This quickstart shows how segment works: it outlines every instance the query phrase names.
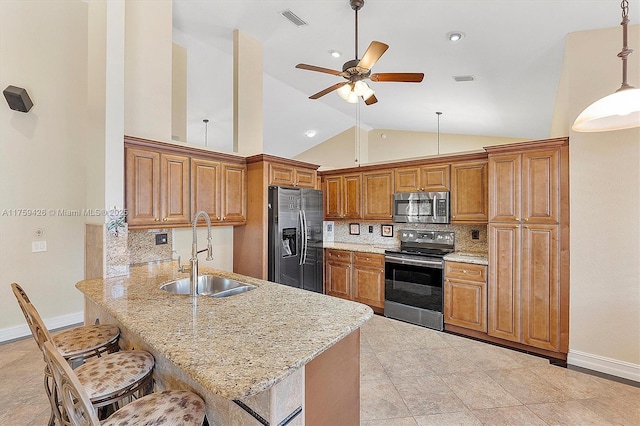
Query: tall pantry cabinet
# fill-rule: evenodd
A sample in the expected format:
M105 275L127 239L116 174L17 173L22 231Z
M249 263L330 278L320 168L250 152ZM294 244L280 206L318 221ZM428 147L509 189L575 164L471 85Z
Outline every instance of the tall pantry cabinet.
M489 226L488 335L539 349L552 356L565 358L568 351L569 245L569 201L568 138L560 138L541 141L486 147L489 159Z

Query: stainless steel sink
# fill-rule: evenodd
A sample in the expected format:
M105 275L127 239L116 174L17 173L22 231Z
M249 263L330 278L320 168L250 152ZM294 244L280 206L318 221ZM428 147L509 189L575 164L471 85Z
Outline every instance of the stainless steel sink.
M209 296L218 298L225 297L255 289L256 286L240 282L226 278L212 275L200 275L198 278L198 295ZM174 294L190 295L190 280L189 277L171 281L160 286L161 290Z

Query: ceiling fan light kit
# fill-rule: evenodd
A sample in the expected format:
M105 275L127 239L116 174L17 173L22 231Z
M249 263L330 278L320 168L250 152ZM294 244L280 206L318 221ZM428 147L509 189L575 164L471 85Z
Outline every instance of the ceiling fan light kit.
M588 106L576 119L571 129L578 132L595 132L619 130L640 127L640 90L628 84L627 79L627 57L634 51L627 46L627 26L629 21L628 14L628 0L622 0L621 5L622 10L623 46L622 51L616 55L622 59L622 85L616 92L597 101Z
M377 102L374 92L364 80L369 79L375 82L407 82L420 83L424 77L424 73L381 73L371 74L371 69L389 47L387 44L377 41L372 41L362 58L358 59L358 12L364 5L364 0L349 0L350 6L355 12L355 59L345 62L341 71L305 64L297 64L296 68L325 73L343 77L348 81L338 83L310 96L309 99L317 99L336 90L340 97L349 103L357 103L361 97L367 106Z

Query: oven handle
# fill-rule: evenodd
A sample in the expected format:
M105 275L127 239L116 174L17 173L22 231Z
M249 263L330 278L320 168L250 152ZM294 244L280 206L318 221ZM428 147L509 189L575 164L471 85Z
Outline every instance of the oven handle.
M444 262L440 261L421 260L402 258L404 257L400 257L385 255L385 263L399 264L403 264L419 266L429 266L434 267L438 269L444 269L443 263Z

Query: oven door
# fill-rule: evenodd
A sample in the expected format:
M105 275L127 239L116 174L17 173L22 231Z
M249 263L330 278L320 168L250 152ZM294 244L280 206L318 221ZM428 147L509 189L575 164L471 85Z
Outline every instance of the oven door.
M443 275L444 269L442 259L432 260L415 256L407 256L386 254L385 259L385 316L425 326L439 330L443 330Z

